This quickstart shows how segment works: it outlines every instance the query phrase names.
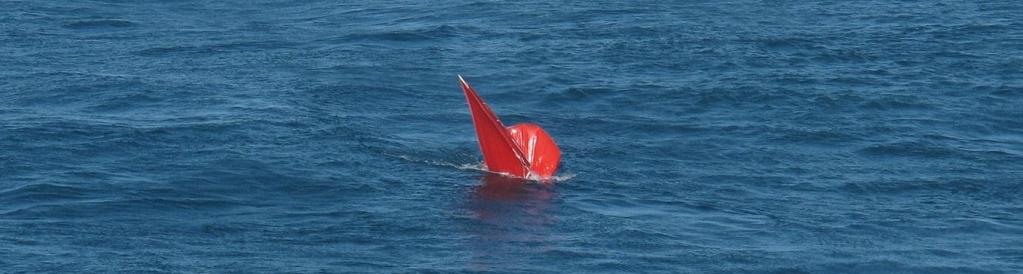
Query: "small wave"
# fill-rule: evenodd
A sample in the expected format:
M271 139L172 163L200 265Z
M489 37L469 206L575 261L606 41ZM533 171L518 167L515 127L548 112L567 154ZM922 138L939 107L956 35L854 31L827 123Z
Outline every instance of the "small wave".
M550 176L544 177L533 174L528 175L527 178L529 180L541 182L563 182L571 179L577 176L573 173L566 173L566 174Z
M411 156L405 155L389 155L411 162L422 163L435 166L447 167L451 167L462 170L467 170L488 171L483 163L471 164L460 164L434 160L424 159L419 159Z
M152 57L158 57L170 55L203 55L224 53L243 52L286 49L296 47L301 44L278 40L260 40L258 41L230 41L222 43L218 43L198 45L186 45L160 46L138 50L133 53L139 56Z
M85 196L86 189L69 185L50 183L42 183L38 184L31 184L5 190L0 190L0 198L9 202L13 201L18 203L34 201L51 201L60 200L77 199Z
M142 56L160 56L172 54L183 53L195 52L199 51L199 48L194 46L164 46L158 47L149 48L134 52L136 54Z
M871 99L861 104L860 107L870 110L922 110L933 109L934 107L933 103L925 101L925 99L913 96L893 96L889 95L873 99Z
M406 155L391 155L393 156L407 161L443 167L452 167L461 170L468 170L481 171L511 177L526 179L526 180L540 182L563 182L576 177L576 174L570 173L552 176L539 176L534 174L530 174L523 178L504 173L489 171L484 163L461 163L463 164L449 162L425 159L420 159Z
M894 142L892 143L876 144L860 149L861 152L868 155L879 156L902 157L919 157L930 158L953 157L962 157L963 155L956 149L943 145L925 142Z
M468 31L465 27L457 27L445 25L428 27L413 29L380 31L372 32L366 32L351 34L345 37L346 40L379 41L377 42L417 42L434 40L452 37L460 33Z
M117 19L103 19L99 20L86 20L73 22L63 25L64 28L75 29L83 29L106 28L121 28L132 27L138 25L138 24L130 21Z

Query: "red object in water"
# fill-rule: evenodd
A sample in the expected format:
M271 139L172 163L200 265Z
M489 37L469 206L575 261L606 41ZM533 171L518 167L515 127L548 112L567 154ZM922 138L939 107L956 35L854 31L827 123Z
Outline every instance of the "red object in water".
M527 123L514 125L506 128L499 119L477 93L460 75L461 86L466 97L476 130L477 136L487 169L492 172L503 173L518 177L526 177L532 174L544 178L552 176L556 172L560 158L560 151L551 137L540 127L534 124Z

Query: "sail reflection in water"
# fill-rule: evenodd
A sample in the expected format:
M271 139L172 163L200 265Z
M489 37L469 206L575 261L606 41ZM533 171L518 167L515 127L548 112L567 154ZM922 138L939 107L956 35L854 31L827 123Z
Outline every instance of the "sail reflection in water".
M551 213L552 201L556 194L551 183L533 182L522 179L488 173L480 178L480 183L472 189L471 198L466 202L472 217L467 226L472 237L468 244L473 258L470 262L470 269L482 271L519 265L530 259L521 257L525 254L539 255L550 248L550 227L558 220Z

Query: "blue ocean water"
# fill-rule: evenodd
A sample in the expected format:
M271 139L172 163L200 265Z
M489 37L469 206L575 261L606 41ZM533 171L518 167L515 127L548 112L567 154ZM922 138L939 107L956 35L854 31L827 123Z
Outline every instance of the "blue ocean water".
M587 2L403 1L0 1L0 273L104 273L564 272L765 273L1019 273L1023 266L1023 7L1019 1L602 1ZM481 158L456 74L464 74L507 124L535 121L553 135L563 151L561 179L552 186L508 184L479 170Z

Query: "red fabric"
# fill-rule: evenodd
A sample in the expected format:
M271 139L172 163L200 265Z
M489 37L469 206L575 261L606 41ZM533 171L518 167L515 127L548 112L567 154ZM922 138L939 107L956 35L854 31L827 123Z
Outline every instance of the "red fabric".
M560 158L560 151L551 137L541 128L534 124L519 124L506 128L485 102L465 80L459 77L473 120L484 162L490 172L504 173L518 177L526 177L530 173L543 177L552 176L556 172Z
M529 123L517 124L507 128L511 138L523 155L526 160L530 165L529 168L532 173L541 177L548 177L553 176L557 169L560 158L560 151L552 138L542 128L537 125Z
M502 123L493 112L465 80L460 78L462 87L472 116L484 162L489 171L508 174L513 176L524 177L528 174L528 165L517 146L515 146Z

